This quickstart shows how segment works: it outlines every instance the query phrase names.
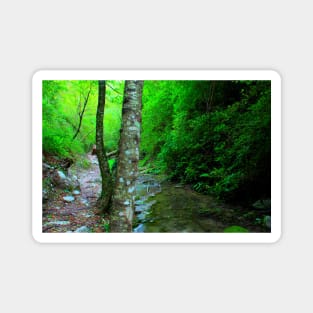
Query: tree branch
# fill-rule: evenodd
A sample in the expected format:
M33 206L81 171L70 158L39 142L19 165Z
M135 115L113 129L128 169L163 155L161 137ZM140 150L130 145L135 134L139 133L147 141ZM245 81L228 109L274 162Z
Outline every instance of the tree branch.
M74 135L72 139L73 141L76 138L80 130L82 122L83 117L86 107L86 106L88 102L89 96L91 92L91 85L90 88L86 98L85 99L85 100L82 111L79 114L79 118L80 118L78 127L75 134Z

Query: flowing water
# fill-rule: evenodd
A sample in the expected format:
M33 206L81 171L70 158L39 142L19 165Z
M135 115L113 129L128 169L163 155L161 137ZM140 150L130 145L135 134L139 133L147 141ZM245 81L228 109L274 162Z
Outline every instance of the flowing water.
M161 185L155 176L151 175L143 175L138 178L137 184L136 213L138 225L134 228L133 232L222 232L227 225L221 220L216 219L201 213L210 211L215 212L223 212L224 215L231 212L224 207L220 205L212 198L208 196L199 194L193 191L190 187L163 181Z

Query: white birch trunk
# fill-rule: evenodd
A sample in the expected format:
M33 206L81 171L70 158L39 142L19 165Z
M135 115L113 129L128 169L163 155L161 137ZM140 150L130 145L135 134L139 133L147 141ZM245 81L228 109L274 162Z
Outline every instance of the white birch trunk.
M132 223L135 206L135 185L138 174L139 148L141 123L142 93L143 81L126 81L125 84L122 117L122 127L120 137L116 180L112 200L111 227L111 232L132 232Z

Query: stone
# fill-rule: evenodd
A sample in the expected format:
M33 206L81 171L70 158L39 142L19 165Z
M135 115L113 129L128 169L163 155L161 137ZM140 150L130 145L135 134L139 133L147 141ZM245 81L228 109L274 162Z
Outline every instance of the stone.
M82 226L78 228L73 232L78 233L90 232L90 229L86 226Z
M81 215L87 218L93 217L95 215L91 213L81 213Z
M61 226L68 225L71 223L68 221L53 221L49 222L45 225L57 225Z
M49 198L49 194L47 190L44 188L43 188L42 192L42 196L43 202L47 202Z
M45 163L43 163L42 168L44 174L48 173L49 171L53 170L53 167Z
M88 200L84 199L83 200L82 198L81 203L87 206L89 206L89 204Z
M143 224L139 224L136 228L133 229L133 232L136 233L143 233L144 231L144 225Z
M75 199L75 197L71 196L64 196L63 199L64 201L69 202L73 202Z
M142 200L136 200L135 203L136 205L140 205L144 204L144 201Z
M265 226L270 229L271 227L271 216L266 215L265 217L264 215L264 220L263 218L264 224Z
M62 171L58 170L57 173L60 179L64 180L65 178L66 180L66 176Z
M146 205L144 204L140 204L142 205L136 205L135 208L135 212L138 213L142 212L142 211L146 210Z
M270 210L271 208L271 201L270 199L266 199L264 200L257 200L252 206L254 209L259 210Z
M73 193L73 195L80 195L80 191L78 190L74 190Z
M60 170L56 170L52 175L52 181L56 187L72 190L76 189L80 189L80 184L78 179L77 176L73 175L71 176L67 176Z

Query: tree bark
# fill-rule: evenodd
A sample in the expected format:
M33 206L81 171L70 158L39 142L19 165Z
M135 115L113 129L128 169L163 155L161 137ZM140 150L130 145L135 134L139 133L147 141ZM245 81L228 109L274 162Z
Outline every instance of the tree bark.
M101 194L97 202L97 206L102 213L109 211L110 202L112 195L113 186L112 185L112 180L110 172L107 158L104 146L103 137L103 122L104 116L105 98L106 88L105 81L99 81L98 105L97 109L96 122L96 153L98 160L101 174L102 182L102 187Z
M126 81L125 84L123 104L122 115L122 126L119 144L119 153L115 186L112 201L111 221L110 226L111 232L132 232L132 223L135 206L135 185L138 174L139 148L140 137L141 119L142 97L143 81Z

